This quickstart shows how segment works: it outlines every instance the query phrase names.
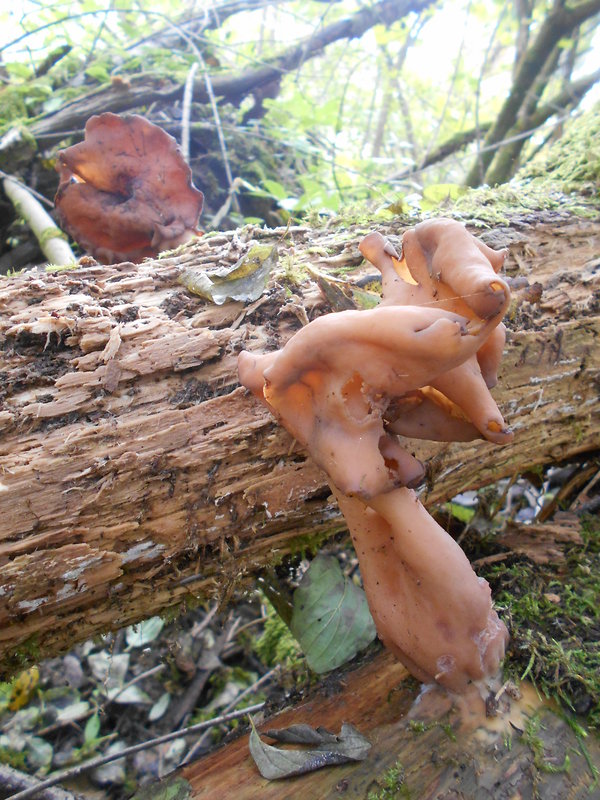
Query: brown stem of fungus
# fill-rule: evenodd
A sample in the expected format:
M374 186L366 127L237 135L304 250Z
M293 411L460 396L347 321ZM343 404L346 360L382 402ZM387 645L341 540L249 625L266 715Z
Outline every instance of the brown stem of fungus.
M316 319L297 332L280 351L260 356L245 352L239 355L240 381L257 395L327 473L357 549L365 590L380 638L420 680L437 682L452 690L463 690L468 682L496 673L504 652L508 632L492 607L489 584L476 576L461 548L429 515L411 490L423 478L423 465L403 448L400 436L465 441L480 437L501 445L513 438L490 394L504 342L501 320L511 299L507 284L497 274L505 257L478 242L456 221L442 219L424 222L404 234L402 258L379 233L370 234L360 243L362 253L382 272L383 297L380 307L365 311L343 311Z
M468 683L497 673L508 637L506 628L492 607L490 587L484 579L477 577L462 549L431 517L410 489L400 488L373 498L366 502L335 492L339 505L348 525L358 557L367 599L380 639L416 677L427 683L436 682L453 691L463 691Z

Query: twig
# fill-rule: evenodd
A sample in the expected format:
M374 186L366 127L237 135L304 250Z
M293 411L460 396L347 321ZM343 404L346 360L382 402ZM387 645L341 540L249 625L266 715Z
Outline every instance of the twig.
M72 264L76 261L75 257L68 243L64 238L65 234L60 230L38 201L25 186L10 177L3 179L3 188L18 214L25 219L35 236L44 254L50 263L60 265Z
M43 204L52 209L54 208L54 204L42 194L31 187L27 187L27 191ZM14 131L18 137L18 132L14 129L4 136L0 144L0 150L2 150L5 142L12 132ZM18 179L0 169L0 177L14 180ZM10 140L7 145L7 148L11 146Z
M239 624L238 620L233 621L229 620L223 630L216 638L212 647L204 650L199 661L197 671L185 692L172 703L163 720L164 724L171 729L179 727L194 708L211 675L221 664L220 659L226 646Z
M223 159L224 168L230 189L230 194L234 210L240 214L240 207L236 195L233 191L233 179L228 157L228 154L216 100L209 74L203 55L191 37L177 25L171 22L170 25L188 44L192 50L202 71L206 90L215 122L219 143Z
M34 789L38 790L39 786L38 780L15 769L6 764L0 764L0 789L3 791L21 791L27 789ZM57 789L50 788L43 790L37 795L38 800L75 800L75 795L60 788Z
M199 50L194 46L196 54L202 68L204 80L214 118L225 171L230 189L229 195L231 199L234 210L238 213L241 211L234 187L234 182L229 162L227 150L219 113L216 100L208 71L203 57Z
M139 674L123 685L116 694L107 698L109 702L115 702L119 696L132 686L135 685L145 679L161 672L166 668L166 664L161 663Z
M480 172L480 181L483 182L483 165L481 161L481 151L482 141L481 137L480 106L481 88L483 79L487 70L488 63L494 42L501 26L506 11L508 7L508 2L505 2L501 10L487 45L479 75L475 95L475 117L476 139L476 157Z
M230 703L223 709L223 713L226 714L247 697L276 675L281 669L280 664L272 669L244 690ZM194 758L196 754L203 746L210 731L205 731L199 738L186 755L179 765L181 767L191 762Z
M191 108L193 96L194 78L198 68L197 60L191 67L187 76L184 89L181 125L181 149L184 160L189 163L190 122L191 112Z
M266 703L261 702L216 718L164 735L124 749L116 753L95 758L71 768L64 770L41 782L34 788L27 789L11 796L6 800L26 800L36 797L41 799L43 795L38 794L40 791L56 785L63 781L77 776L92 769L161 744L195 733L225 722L262 710Z

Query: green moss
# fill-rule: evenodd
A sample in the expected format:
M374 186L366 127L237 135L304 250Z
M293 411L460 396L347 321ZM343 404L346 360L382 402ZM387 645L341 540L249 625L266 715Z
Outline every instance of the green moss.
M534 758L534 765L540 772L549 773L564 773L569 771L570 767L570 758L568 752L566 755L562 764L558 764L552 763L546 759L543 740L539 735L541 723L539 716L535 715L527 720L523 734L522 741L529 746L532 751Z
M67 235L56 226L48 226L38 235L38 239L39 243L42 249L46 242L54 238L60 238L64 240L68 240Z
M570 710L583 715L590 727L600 730L600 587L600 528L598 519L587 521L582 528L583 544L570 546L565 563L536 565L522 558L509 565L490 565L484 575L491 584L496 602L511 631L507 668L512 678L529 678L546 696L555 698Z
M451 741L456 741L456 736L449 722L445 722L438 720L436 720L430 723L424 723L423 721L415 720L411 720L408 726L410 731L417 735L420 735L432 729L439 727Z
M583 191L597 193L600 180L600 104L596 104L592 109L568 122L560 139L545 148L528 164L521 169L518 175L519 180L532 179L544 182L552 182L561 187L564 192Z
M269 601L264 599L267 610L267 617L265 621L263 633L254 641L254 650L262 661L269 666L280 664L287 668L296 666L303 657L298 643L292 635L288 626L275 610Z
M23 772L27 772L26 755L26 751L21 752L7 747L0 747L0 763L7 765L15 769Z
M385 774L378 782L379 790L369 792L366 800L396 800L401 798L405 800L411 800L411 793L405 782L405 769L399 759Z
M296 556L302 559L315 555L332 536L337 531L332 531L331 528L316 534L307 534L295 536L286 541L287 551L291 557Z
M9 678L22 670L40 662L43 656L42 652L39 645L39 639L37 634L33 634L14 650L5 657L0 664L0 678Z
M550 183L541 181L520 181L502 185L491 189L487 187L471 190L453 204L449 210L452 216L482 227L508 226L514 220L520 216L558 209L584 214L589 213L582 205L578 197L566 197L559 186L554 186ZM448 213L448 209L444 207L443 212Z
M307 279L308 275L308 265L299 262L294 254L282 254L279 259L278 266L281 271L281 278L288 284L292 286L297 286Z

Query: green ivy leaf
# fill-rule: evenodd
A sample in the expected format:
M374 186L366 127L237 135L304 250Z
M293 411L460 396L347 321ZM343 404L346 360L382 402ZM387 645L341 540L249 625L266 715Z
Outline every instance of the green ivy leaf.
M317 673L327 672L343 664L352 658L375 638L376 632L364 591L343 575L337 559L331 556L318 555L313 561L293 595L293 613L290 628L303 650L310 668Z

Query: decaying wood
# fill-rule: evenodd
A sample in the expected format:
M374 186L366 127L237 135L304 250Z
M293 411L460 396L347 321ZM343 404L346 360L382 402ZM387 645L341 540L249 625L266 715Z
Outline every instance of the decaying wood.
M363 800L368 796L417 798L421 800L459 800L508 800L539 797L545 800L585 800L598 792L591 765L600 763L600 742L591 736L582 745L560 711L543 701L529 684L520 685L521 698L500 695L496 716L486 717L482 698L470 697L454 709L447 694L433 690L416 701L419 690L414 681L406 681L407 672L389 653L381 653L367 664L344 675L337 673L306 700L259 725L259 732L304 723L338 732L343 722L352 723L373 745L365 762L327 768L299 777L270 782L261 777L248 752L248 735L185 768L163 784L178 783L181 796L192 800L220 800L231 795L242 800L302 800L306 798L343 798L347 800Z
M218 591L224 597L232 584L313 537L342 530L343 523L330 498L324 476L237 382L236 357L242 347L261 351L282 345L304 320L330 309L312 275L339 267L356 268L352 278L367 272L356 247L366 228L318 232L298 227L271 231L253 229L205 237L180 252L138 266L85 264L74 270L53 273L29 272L0 282L0 400L0 666L6 673L24 658L55 653L102 630L127 624L191 599ZM556 212L485 234L492 247L509 246L508 275L514 278L515 302L508 321L511 329L496 398L516 433L513 444L502 449L482 442L442 445L414 441L412 450L429 464L432 481L424 500L432 503L530 467L571 457L600 446L598 379L600 364L598 303L600 231L597 221ZM279 264L266 292L254 303L229 302L217 307L191 294L178 281L184 268L234 264L256 240L277 246ZM403 227L398 225L382 232L398 237Z
M544 564L563 560L565 546L582 545L580 518L573 512L558 512L554 521L538 524L531 524L508 522L503 531L497 538L498 543L510 549L511 552L527 556L532 561L538 564Z

